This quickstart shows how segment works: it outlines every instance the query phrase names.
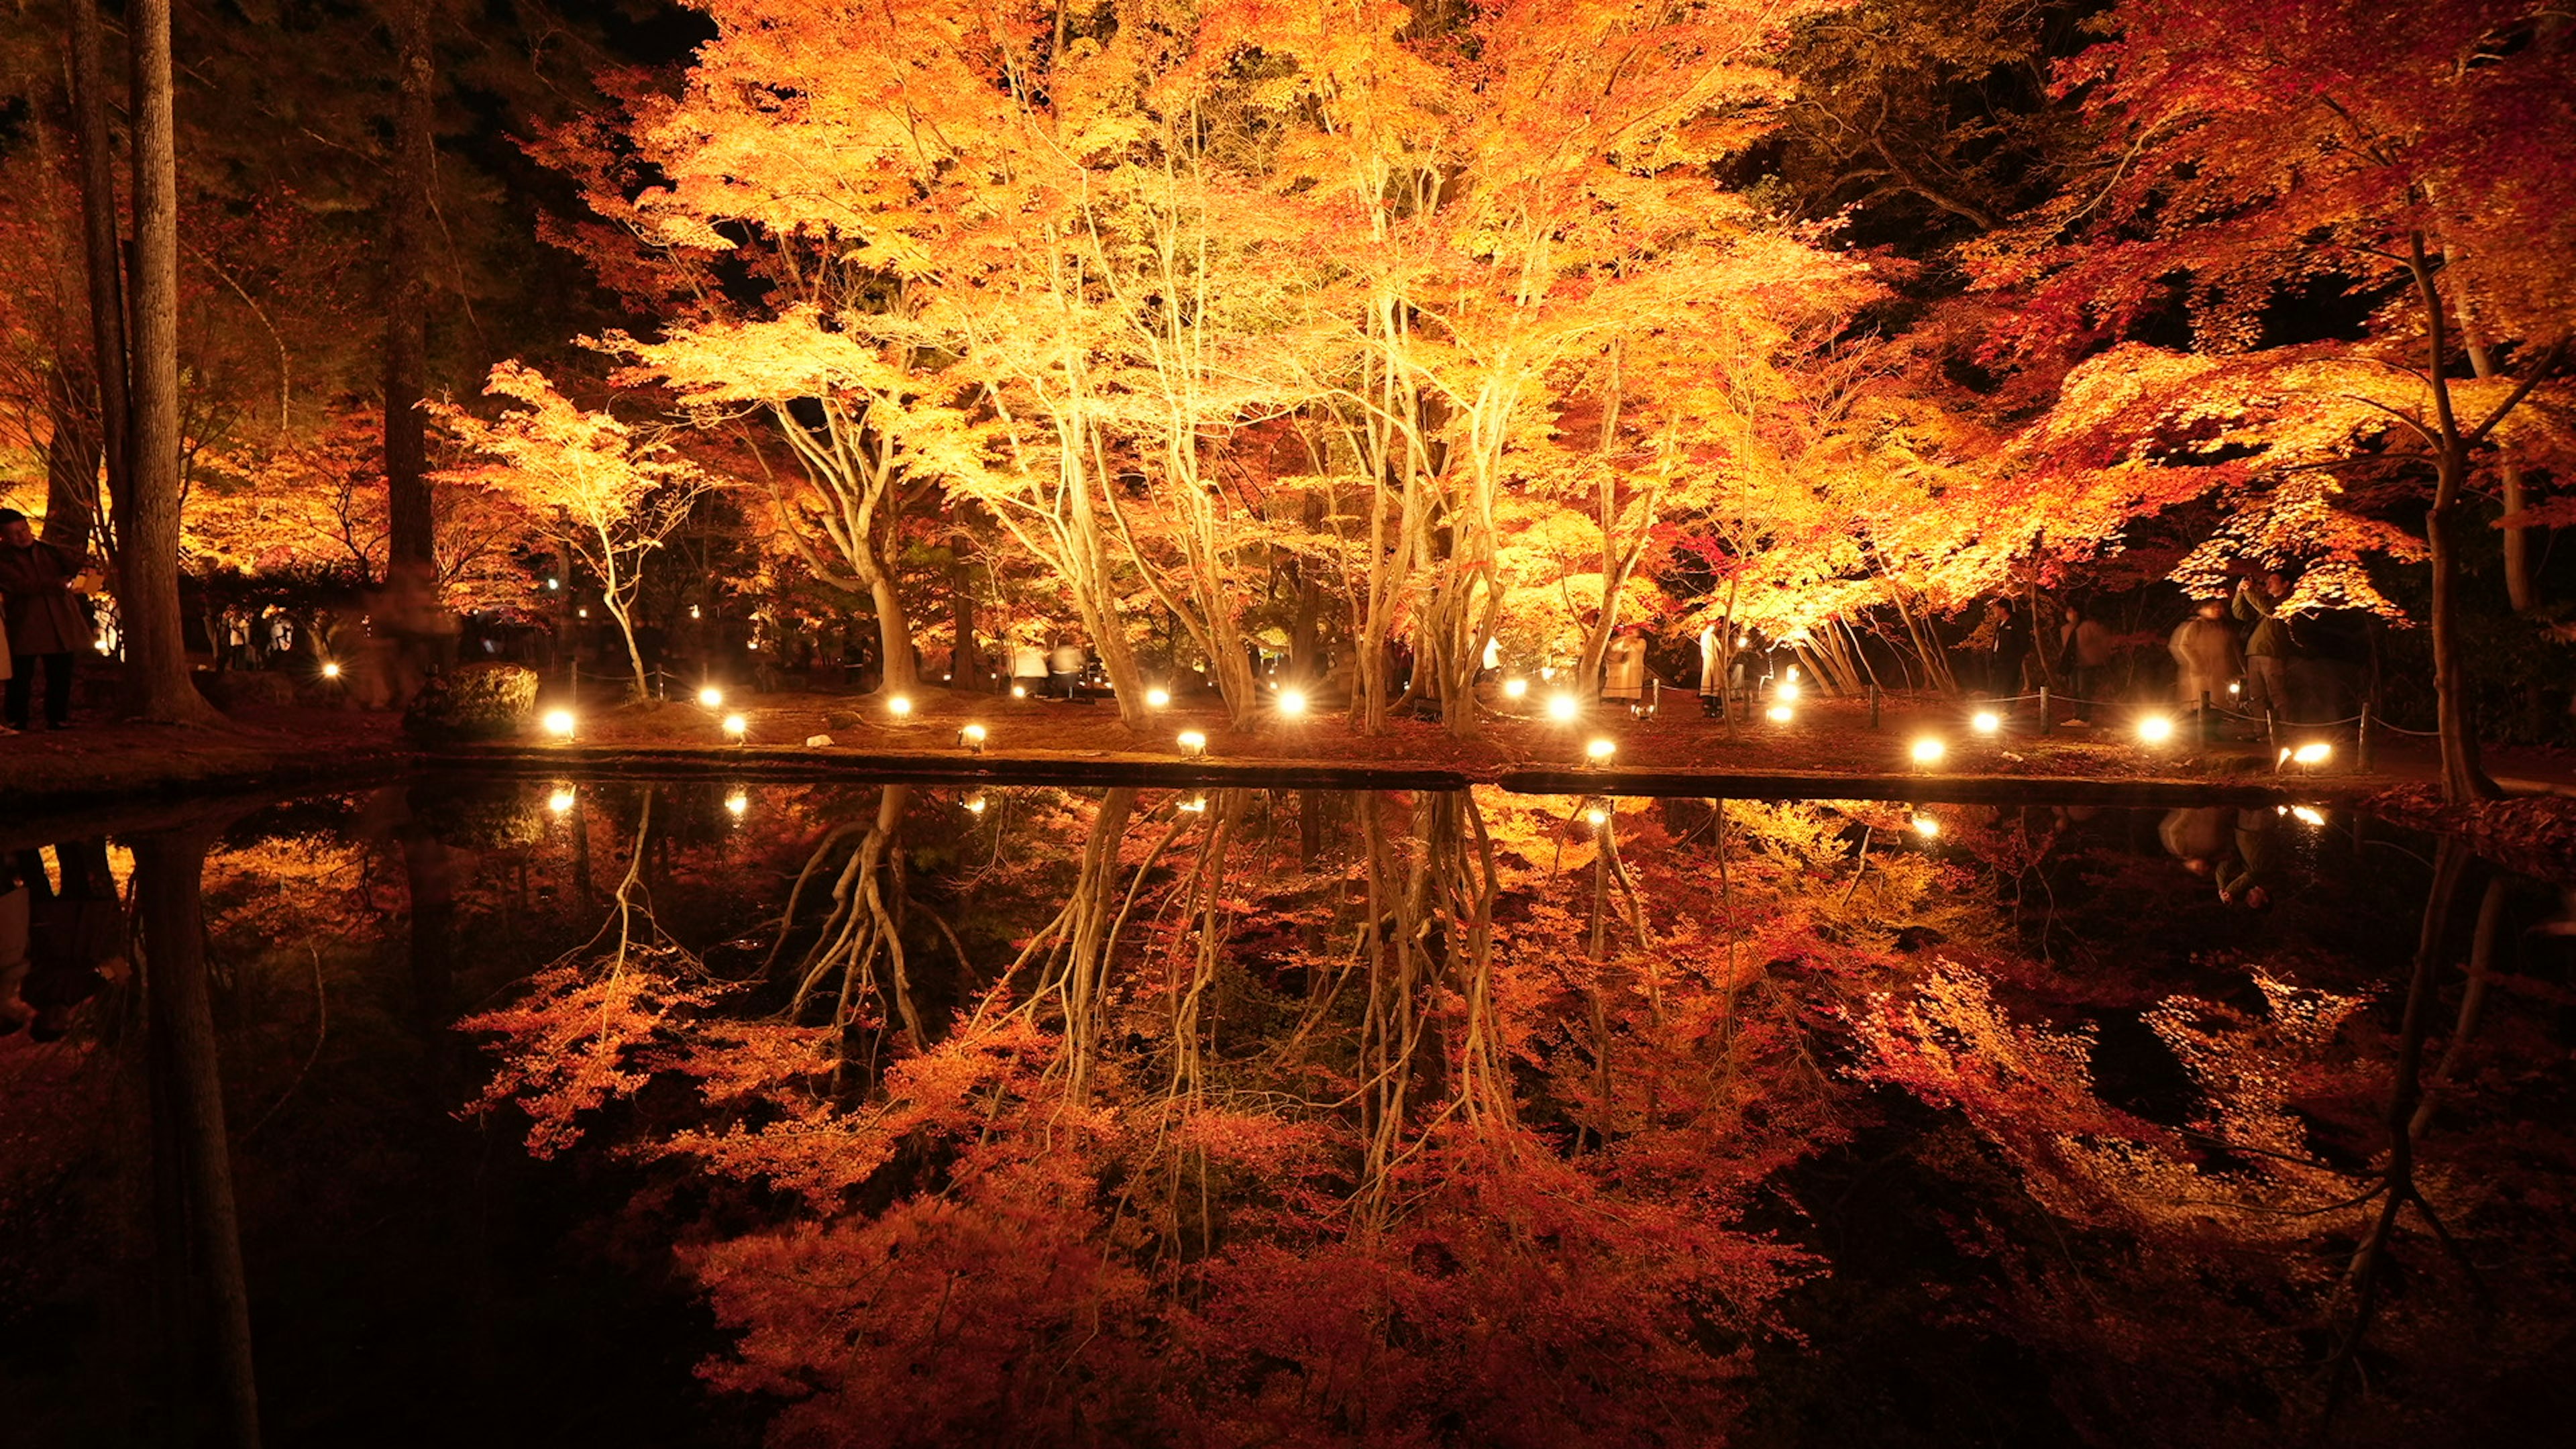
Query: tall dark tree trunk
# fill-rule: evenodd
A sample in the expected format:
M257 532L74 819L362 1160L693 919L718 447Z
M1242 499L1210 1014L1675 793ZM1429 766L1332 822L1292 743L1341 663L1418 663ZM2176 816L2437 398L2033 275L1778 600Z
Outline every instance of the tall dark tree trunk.
M104 63L102 29L94 0L74 0L72 7L73 101L77 124L88 297L107 495L114 516L105 541L113 558L125 535L123 521L132 490L128 458L130 419L124 285Z
M434 576L434 522L426 467L424 398L426 379L428 289L423 264L423 219L433 184L432 106L434 74L427 0L398 0L392 19L397 58L397 102L394 118L394 152L385 201L386 220L383 453L389 494L389 571Z
M177 196L171 57L171 0L134 0L128 11L135 225L132 299L130 497L121 501L118 602L127 655L128 712L145 720L212 723L218 716L194 688L185 651L178 574L182 478L178 363Z
M971 545L960 539L952 551L951 589L953 636L949 684L959 690L981 690L986 686L975 636L976 607L972 579Z
M241 1252L218 1056L209 1000L200 894L202 867L212 829L198 828L143 837L134 845L134 885L141 936L156 1111L165 1114L154 1140L173 1161L156 1170L156 1182L177 1201L155 1216L176 1229L178 1241L165 1244L187 1265L173 1342L182 1352L211 1366L206 1405L217 1431L215 1440L238 1449L256 1449L260 1438L246 1277Z

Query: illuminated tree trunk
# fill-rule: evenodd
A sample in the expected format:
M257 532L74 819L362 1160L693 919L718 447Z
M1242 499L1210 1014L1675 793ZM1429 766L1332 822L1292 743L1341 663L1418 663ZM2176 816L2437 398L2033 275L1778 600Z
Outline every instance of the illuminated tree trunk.
M392 19L396 51L397 83L392 162L386 186L385 314L382 439L389 503L389 572L408 571L434 582L434 519L426 465L424 397L426 378L428 290L423 264L422 222L433 184L432 94L434 77L428 0L400 0Z
M126 643L128 712L148 721L203 723L219 718L194 688L185 651L178 578L182 446L178 366L177 207L169 0L138 0L128 11L132 91L135 216L133 295L131 494L120 533L118 615Z
M159 1080L154 1106L164 1119L154 1138L175 1160L155 1179L177 1196L171 1210L158 1216L181 1229L181 1241L164 1245L183 1254L187 1265L181 1353L210 1349L221 1440L237 1449L256 1449L260 1438L246 1277L243 1266L217 1049L211 1016L199 894L204 856L212 831L202 828L143 837L134 844L134 887L142 936L150 1050Z
M2482 768L2464 649L2459 636L2457 591L2459 569L2454 538L2472 439L2463 434L2445 374L2446 311L2420 235L2414 238L2410 264L2427 330L2427 376L2437 418L2431 442L2436 470L2436 489L2426 526L2431 582L2430 634L2433 649L2442 780L2445 797L2452 803L2494 798L2501 793Z
M124 537L122 518L132 493L129 466L130 426L124 283L100 23L95 0L75 0L72 6L73 98L77 124L89 312L107 498L115 515L101 518L111 558L115 557Z
M802 469L826 502L820 513L801 510L806 530L819 533L833 546L830 557L807 544L803 529L786 530L790 541L825 581L869 594L879 635L881 692L902 693L919 687L919 668L910 619L898 585L893 555L904 505L902 469L892 437L882 429L869 429L865 410L853 411L838 398L821 399L822 427L810 429L789 406L773 406L772 414Z

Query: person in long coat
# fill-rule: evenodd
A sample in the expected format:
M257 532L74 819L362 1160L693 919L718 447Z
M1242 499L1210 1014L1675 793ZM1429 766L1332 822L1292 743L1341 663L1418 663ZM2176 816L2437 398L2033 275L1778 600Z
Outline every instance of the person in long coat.
M2193 617L2178 625L2169 639L2169 652L2177 664L2178 691L2185 707L2197 709L2205 698L2213 701L2227 699L2227 686L2243 674L2243 662L2234 630L2226 620L2226 606L2218 600L2202 601Z
M1609 644L1604 663L1604 683L1601 696L1605 701L1637 702L1643 694L1646 671L1646 640L1634 630L1623 630Z
M11 668L0 711L9 726L22 731L31 727L33 686L39 668L44 674L45 718L50 729L69 729L74 660L94 646L90 627L71 591L83 561L75 551L37 538L25 515L13 509L0 509L0 608L5 608Z

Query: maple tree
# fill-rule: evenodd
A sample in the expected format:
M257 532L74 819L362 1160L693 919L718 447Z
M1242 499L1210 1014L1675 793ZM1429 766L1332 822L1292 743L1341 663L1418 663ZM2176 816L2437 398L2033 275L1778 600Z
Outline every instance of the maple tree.
M2395 476L2429 481L2423 552L2431 568L2432 632L2445 787L2456 799L2487 794L2457 620L2466 489L2482 474L2508 488L2508 532L2528 526L2523 468L2533 455L2554 456L2556 430L2531 403L2567 361L2565 286L2576 256L2569 218L2576 166L2558 26L2513 0L2409 10L2352 0L2295 0L2249 29L2232 10L2140 0L2105 16L2112 38L2067 62L2059 84L2079 91L2103 138L2097 158L2024 225L1987 241L1986 278L2015 290L2011 335L2054 350L2123 341L2148 317L2179 310L2193 332L2191 357L2137 342L2087 361L2039 436L2043 457L2113 476L2130 493L2259 487L2314 471L2340 483ZM2276 338L2266 312L2284 292L2323 286L2345 291L2368 309L2358 340ZM2248 551L2276 556L2314 538L2319 499L2312 489L2301 508L2276 510L2311 522ZM2357 524L2324 555L2350 560Z
M453 481L477 483L549 521L555 534L599 581L602 603L621 632L639 698L653 691L636 635L634 610L648 563L682 525L712 483L696 465L677 455L667 439L624 423L609 413L583 408L563 396L542 373L506 362L492 371L488 392L515 404L496 419L482 418L449 404L434 413L474 460L449 473Z

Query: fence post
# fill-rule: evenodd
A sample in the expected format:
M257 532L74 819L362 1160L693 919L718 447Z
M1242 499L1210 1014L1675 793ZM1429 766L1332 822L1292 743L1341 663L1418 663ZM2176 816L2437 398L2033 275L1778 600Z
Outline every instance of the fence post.
M2360 706L2357 726L2356 759L2358 770L2368 773L2373 767L2373 740L2371 707L2366 699Z
M1870 728L1875 731L1881 727L1881 718L1882 696L1879 684L1873 680L1868 687L1869 719Z
M2200 744L2205 747L2211 742L2213 701L2211 693L2205 690L2199 693L2199 710L2197 724L2197 737Z
M2279 745L2278 717L2271 705L2267 702L2265 714L2267 746L2277 752Z
M2049 687L2044 684L2037 690L2038 733L2045 737L2053 732L2053 725Z

